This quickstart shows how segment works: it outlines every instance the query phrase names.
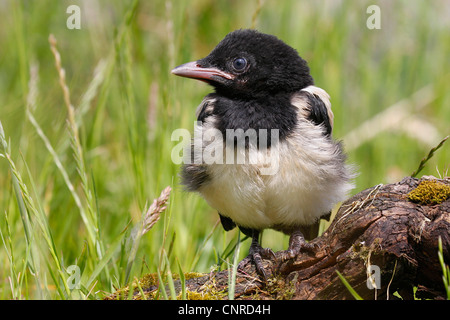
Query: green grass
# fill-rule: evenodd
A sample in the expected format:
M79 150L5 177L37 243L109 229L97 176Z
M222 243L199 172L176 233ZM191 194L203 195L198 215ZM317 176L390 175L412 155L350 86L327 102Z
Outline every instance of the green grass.
M171 132L179 127L192 130L197 105L211 89L203 83L171 76L170 71L176 65L203 57L231 30L254 26L264 32L276 35L297 49L309 63L316 84L330 93L335 115L334 137L348 141L349 160L360 167L355 192L377 184L397 181L417 169L421 160L449 133L450 95L448 90L450 45L448 2L398 1L259 1L19 1L9 0L1 2L0 19L9 27L0 29L0 121L3 127L0 148L0 227L2 242L0 246L0 299L98 299L148 272L166 274L170 270L208 272L216 262L226 269L238 237L236 230L227 234L217 225L218 215L197 195L184 193L178 183L178 166L171 162L171 149L179 142L171 141ZM136 234L149 205L169 185L172 189L167 208L157 223L145 234ZM447 143L441 146L419 174L447 175L450 163L450 148ZM366 8L376 3L381 7L382 30L366 29ZM66 8L72 4L80 5L81 13L81 30L66 29ZM287 246L287 237L268 230L264 235L263 244L279 251ZM50 33L55 36L61 64L59 71L49 41ZM240 250L240 259L247 254L249 241L243 241ZM72 265L78 266L80 281L72 289L75 274Z

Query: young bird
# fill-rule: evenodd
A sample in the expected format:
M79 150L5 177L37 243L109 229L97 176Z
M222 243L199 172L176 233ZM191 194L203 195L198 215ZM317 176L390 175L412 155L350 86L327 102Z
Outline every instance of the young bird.
M252 260L258 272L266 279L266 274L262 262L263 258L276 257L271 249L260 247L259 238L260 231L270 228L290 235L289 248L281 253L281 259L286 260L295 258L302 248L310 247L306 241L316 237L320 218L328 218L334 205L344 199L353 186L352 181L353 175L351 167L345 164L346 157L339 142L332 140L333 115L328 93L315 86L306 61L301 58L295 50L276 37L253 30L241 30L229 33L206 58L178 66L171 72L176 75L205 81L213 87L216 92L207 95L197 109L197 130L215 129L222 133L223 141L219 139L206 139L204 135L195 138L191 146L191 159L181 167L181 180L187 190L199 193L213 208L217 209L224 229L228 231L237 226L246 235L252 238L249 254L239 265L239 269ZM212 163L199 158L195 150L196 142L204 149L213 146L223 149L223 157L231 150L238 154L244 154L247 160L254 159L243 163ZM255 141L245 134L245 143L240 143L238 134L232 139L225 138L230 129L246 132L251 129L263 134ZM268 158L269 151L276 149L277 171L264 175L263 170L273 158ZM264 144L259 144L265 136Z

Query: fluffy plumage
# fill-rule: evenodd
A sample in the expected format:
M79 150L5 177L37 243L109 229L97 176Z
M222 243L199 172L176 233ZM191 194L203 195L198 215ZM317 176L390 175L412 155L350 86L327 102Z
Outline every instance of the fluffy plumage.
M218 209L224 230L230 230L237 226L246 234L253 237L249 260L253 260L258 270L265 276L260 258L273 255L270 249L264 249L259 246L258 237L260 231L269 228L291 235L290 247L282 257L286 259L294 257L302 247L307 247L304 237L310 239L316 236L319 218L328 216L334 205L345 198L348 192L353 188L351 167L345 164L346 157L340 143L332 140L333 115L328 94L322 89L315 86L306 62L298 55L296 51L274 36L263 34L254 30L238 30L227 35L208 56L200 60L177 67L172 72L177 75L203 80L214 87L215 92L206 96L196 111L199 124L195 129L204 133L211 129L221 133L222 139L210 139L199 133L191 148L191 163L183 165L181 171L182 184L190 191L198 192L213 208ZM247 159L246 163L206 163L201 157L203 152L194 152L195 146L200 146L202 151L206 149L221 150L224 160L228 151ZM230 130L267 132L267 140L262 148L259 140L247 139L243 145L238 143L239 138L226 141L226 134ZM276 162L276 170L266 175L264 169ZM273 137L272 128L277 130Z

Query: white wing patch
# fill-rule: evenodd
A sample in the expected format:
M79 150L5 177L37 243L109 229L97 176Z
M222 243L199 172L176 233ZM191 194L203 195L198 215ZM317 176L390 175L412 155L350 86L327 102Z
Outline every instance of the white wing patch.
M326 107L331 127L333 128L334 115L332 111L331 106L330 97L326 91L318 87L314 86L308 86L300 91L305 91L313 95L316 95L322 100ZM307 100L304 96L300 95L296 95L294 94L291 100L291 104L298 108L301 114L304 118L308 117L310 112L309 110L310 106L308 104Z

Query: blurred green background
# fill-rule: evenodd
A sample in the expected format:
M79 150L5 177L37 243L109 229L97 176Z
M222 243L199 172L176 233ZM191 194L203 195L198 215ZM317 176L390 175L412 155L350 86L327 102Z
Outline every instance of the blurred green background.
M178 166L171 162L171 149L179 142L170 140L173 130L180 128L193 129L196 107L211 88L203 83L171 76L170 70L177 65L204 57L229 32L236 29L254 27L263 32L274 34L296 49L309 64L316 84L330 93L335 117L334 138L343 140L351 162L358 166L355 193L376 184L396 182L416 170L422 158L450 132L450 62L450 1L345 1L329 0L307 1L218 1L197 0L185 1L75 1L10 1L0 0L0 120L4 130L7 150L0 144L0 295L2 299L67 298L98 298L148 272L187 271L208 272L217 262L225 269L237 237L237 231L226 233L217 225L218 215L198 195L184 193L178 183ZM50 33L55 36L76 116L82 159L77 159L63 92L48 39ZM169 185L173 188L167 210L156 225L139 239L135 233L146 207ZM450 147L447 142L430 160L420 175L447 176L450 164ZM263 245L280 251L287 246L287 237L272 231L264 232ZM76 4L81 10L81 29L67 29L67 7ZM369 29L367 8L375 3L381 10L381 29ZM79 267L81 281L75 289L68 287L73 279L66 269L73 264ZM242 257L246 255L250 241L245 241L240 251ZM92 218L86 222L82 219L82 211L92 212ZM13 189L18 173L22 180L18 188ZM81 206L76 203L74 194L81 198ZM67 180L75 187L71 191Z

